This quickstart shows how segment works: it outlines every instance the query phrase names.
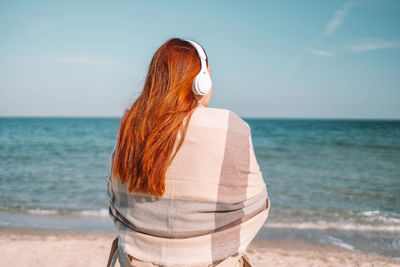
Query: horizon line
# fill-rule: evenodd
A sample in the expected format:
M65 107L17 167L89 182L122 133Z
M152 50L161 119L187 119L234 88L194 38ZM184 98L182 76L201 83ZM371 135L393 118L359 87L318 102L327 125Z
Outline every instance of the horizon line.
M240 116L244 119L261 119L280 120L278 119L287 120L373 120L400 121L400 118L379 118L357 117L256 117ZM70 115L62 116L36 116L38 115L30 116L1 116L0 114L0 119L41 119L39 118L48 119L122 119L122 116L68 116Z

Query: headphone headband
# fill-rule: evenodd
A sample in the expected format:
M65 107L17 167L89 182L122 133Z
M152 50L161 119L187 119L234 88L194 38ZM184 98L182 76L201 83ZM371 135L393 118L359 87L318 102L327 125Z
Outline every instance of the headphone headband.
M203 49L200 45L195 42L190 40L185 40L191 43L195 48L197 52L201 62L201 72L207 71L206 68L206 61L207 57Z
M185 40L191 43L196 49L200 58L201 59L206 60L206 58L207 58L205 53L201 46L195 42L190 40Z

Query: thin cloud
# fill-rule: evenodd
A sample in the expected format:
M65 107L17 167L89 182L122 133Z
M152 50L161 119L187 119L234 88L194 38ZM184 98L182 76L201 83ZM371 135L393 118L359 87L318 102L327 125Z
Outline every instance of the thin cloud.
M400 42L394 42L378 39L376 40L372 40L359 44L355 45L351 45L350 48L353 52L362 52L371 50L375 50L387 48L400 47Z
M112 60L99 59L84 57L62 57L64 58L59 58L54 60L55 62L60 63L83 63L96 64L111 63L114 61Z
M307 52L311 53L315 55L327 57L331 57L335 55L333 52L328 51L324 50L320 50L305 48L304 50Z
M345 17L350 11L352 7L356 4L356 0L351 0L349 1L344 3L341 9L336 11L331 21L328 22L323 33L321 33L325 36L331 35L343 22Z

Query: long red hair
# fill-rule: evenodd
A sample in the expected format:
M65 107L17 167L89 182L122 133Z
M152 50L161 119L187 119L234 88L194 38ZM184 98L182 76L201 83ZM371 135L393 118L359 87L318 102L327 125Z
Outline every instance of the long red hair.
M191 90L194 77L199 73L201 65L196 49L188 42L178 38L172 38L165 42L155 53L150 63L143 90L131 107L125 110L120 126L114 163L113 174L116 179L120 179L123 184L127 183L128 193L132 191L149 194L160 197L165 193L165 176L167 168L175 156L182 144L187 130L190 119L194 110L199 104ZM175 152L171 156L179 130L181 134L180 141ZM186 117L186 124L182 123Z

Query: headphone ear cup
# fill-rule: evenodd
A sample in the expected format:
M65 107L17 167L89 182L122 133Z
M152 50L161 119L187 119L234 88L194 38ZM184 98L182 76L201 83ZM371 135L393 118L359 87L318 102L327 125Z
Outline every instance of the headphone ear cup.
M195 94L202 95L207 95L210 90L212 86L212 84L211 77L207 74L203 73L199 73L195 78L193 82L193 86L192 88Z
M198 91L197 81L198 75L196 75L193 81L192 86L192 90L194 94L198 95L202 94Z

